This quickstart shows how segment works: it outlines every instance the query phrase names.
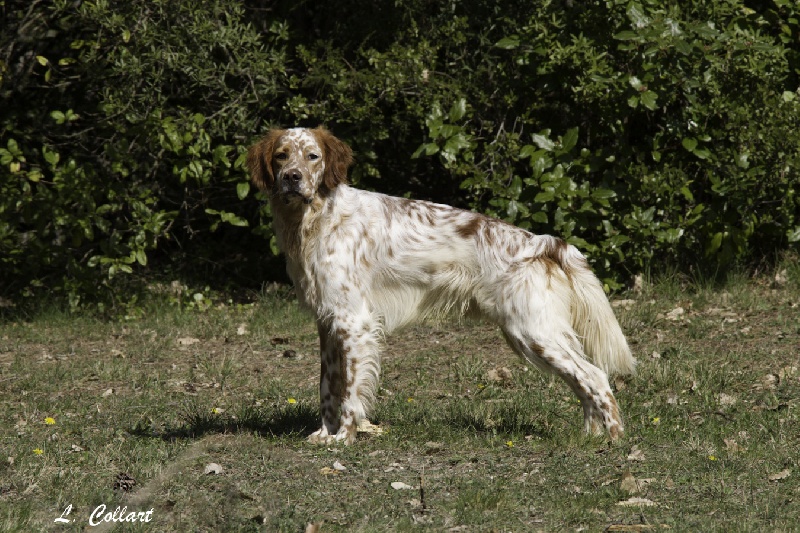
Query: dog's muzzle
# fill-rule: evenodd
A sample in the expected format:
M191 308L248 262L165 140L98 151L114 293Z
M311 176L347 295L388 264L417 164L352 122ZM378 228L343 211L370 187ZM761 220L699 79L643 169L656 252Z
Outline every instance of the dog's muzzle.
M302 172L298 169L288 169L283 175L281 181L282 186L281 187L285 203L289 203L291 196L299 196L305 204L310 204L312 200L311 196L307 197L302 191L303 177Z

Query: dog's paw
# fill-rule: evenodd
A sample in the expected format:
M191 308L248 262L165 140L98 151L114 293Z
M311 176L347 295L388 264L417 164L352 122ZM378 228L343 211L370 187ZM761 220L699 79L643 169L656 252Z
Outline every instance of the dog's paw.
M310 435L309 435L307 439L309 443L317 445L325 445L333 443L336 439L336 436L328 433L327 428L323 427Z
M341 427L335 436L335 440L344 444L349 445L354 443L356 439L356 430L354 425L350 424Z
M349 445L355 442L356 436L356 431L350 426L341 427L336 434L330 434L326 428L321 428L310 435L307 439L309 443L317 445L327 445L341 443Z

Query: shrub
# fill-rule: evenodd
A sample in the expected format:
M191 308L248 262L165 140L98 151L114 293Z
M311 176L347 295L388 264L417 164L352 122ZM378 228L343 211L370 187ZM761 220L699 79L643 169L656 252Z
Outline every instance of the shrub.
M131 294L123 290L132 273L145 274L151 258L169 256L172 273L190 263L201 274L211 262L239 261L250 232L232 232L227 228L245 226L255 218L255 206L239 202L251 192L242 166L244 150L261 119L256 98L273 98L281 91L285 51L282 25L276 23L263 33L247 22L241 3L230 0L207 2L58 2L50 6L9 3L11 28L2 39L2 50L13 59L3 65L0 158L5 175L0 185L0 259L6 281L0 294L66 293L72 307L79 307L82 300L124 302Z
M487 141L484 117L492 111L458 102L446 113L434 106L427 120L429 140L417 154L436 155L448 170L463 177L463 184L473 195L475 206L535 231L553 231L586 250L612 286L626 278L625 271L641 271L654 262L723 268L735 261L757 260L800 239L800 211L797 197L800 136L794 124L799 113L797 64L797 9L782 1L777 9L761 14L733 3L705 2L682 8L665 8L661 2L597 2L565 10L562 5L545 1L517 32L498 39L495 46L508 52L498 57L496 69L508 72L517 67L513 98L515 121L509 132L506 123L494 124L494 138Z
M158 277L210 279L254 285L283 276L265 252L270 212L255 201L242 162L248 144L270 125L327 125L354 147L358 159L352 177L362 187L471 207L534 231L558 234L585 250L610 287L618 287L632 274L656 265L722 270L736 262L756 262L800 241L800 201L797 197L800 150L800 52L798 6L788 0L767 4L706 0L675 5L650 0L534 1L467 0L459 3L404 2L262 3L227 0L5 2L6 29L0 37L0 255L0 298L56 294L78 309L86 302L130 303L136 286Z

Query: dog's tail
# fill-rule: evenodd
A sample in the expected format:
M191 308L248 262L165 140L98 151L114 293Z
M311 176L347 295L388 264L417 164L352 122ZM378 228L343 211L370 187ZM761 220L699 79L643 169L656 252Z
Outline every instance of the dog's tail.
M622 374L630 374L634 372L636 362L599 280L590 269L584 256L574 246L563 244L560 256L562 267L572 283L573 297L571 308L571 320L573 328L581 340L586 354L594 363L609 375Z

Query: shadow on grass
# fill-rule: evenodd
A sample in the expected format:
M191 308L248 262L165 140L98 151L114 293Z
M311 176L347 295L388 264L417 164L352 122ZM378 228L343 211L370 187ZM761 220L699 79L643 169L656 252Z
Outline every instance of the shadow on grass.
M559 433L563 421L561 416L544 410L538 410L511 402L486 408L487 404L479 399L446 402L442 404L420 402L412 408L388 404L378 418L384 419L396 428L398 432L418 433L424 431L429 434L430 439L440 438L436 433L469 433L475 435L492 437L499 435L522 435L544 440L549 440Z
M211 434L251 433L268 438L290 438L303 439L320 426L318 407L303 403L281 406L260 406L246 405L224 412L215 412L205 404L187 403L180 411L178 424L158 429L147 419L128 431L134 436L145 438L157 438L167 441L198 438ZM482 409L480 402L455 402L444 409L435 407L407 410L399 418L389 405L388 412L376 413L376 423L386 422L400 432L405 431L416 433L425 428L434 433L442 430L469 433L486 436L505 435L523 435L549 441L562 430L563 421L561 416L534 410L512 404L488 410Z
M237 414L217 413L197 404L188 404L180 413L183 423L174 427L167 426L162 431L139 423L130 430L131 434L138 437L159 438L167 441L196 438L211 434L242 433L252 433L265 437L282 437L291 436L303 438L318 428L320 422L318 408L300 404L287 407L272 408L249 406L243 407Z
M501 417L497 420L477 414L462 411L449 414L445 419L444 423L458 429L468 430L482 435L504 435L520 434L533 437L538 439L549 440L554 436L553 428L530 420L521 420L515 417Z

